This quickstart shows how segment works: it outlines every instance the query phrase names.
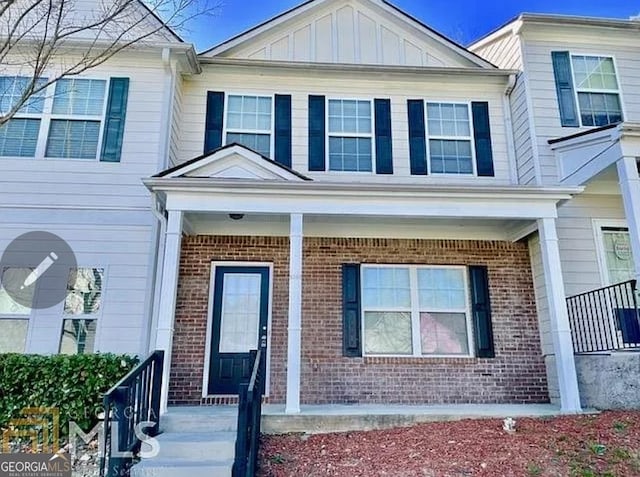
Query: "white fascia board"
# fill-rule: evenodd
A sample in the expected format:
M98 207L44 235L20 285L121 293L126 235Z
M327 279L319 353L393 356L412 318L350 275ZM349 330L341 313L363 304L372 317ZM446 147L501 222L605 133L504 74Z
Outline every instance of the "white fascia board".
M191 212L234 212L276 214L300 213L305 214L386 216L393 217L499 218L510 219L532 219L544 217L557 217L556 204L582 191L582 188L557 188L489 187L466 189L449 187L393 186L314 183L291 183L273 182L224 184L219 182L196 180L164 180L152 179L144 182L152 190L165 192L167 210L179 210Z

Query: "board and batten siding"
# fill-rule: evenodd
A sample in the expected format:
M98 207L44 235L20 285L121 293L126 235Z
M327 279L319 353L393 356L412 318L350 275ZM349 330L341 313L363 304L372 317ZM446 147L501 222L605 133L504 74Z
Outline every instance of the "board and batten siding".
M0 202L5 208L15 205L36 207L42 204L68 207L127 208L149 208L150 195L140 179L155 174L163 163L159 159L163 139L167 136L161 131L161 118L164 114L163 103L165 97L164 84L164 73L159 52L155 58L146 55L129 53L119 55L108 62L87 72L82 78L107 79L111 77L126 77L130 79L121 161L112 163L81 159L10 158L0 156Z
M308 13L287 21L272 30L266 32L244 45L240 45L221 54L226 57L262 60L332 63L398 65L413 66L443 66L478 67L468 59L454 53L440 42L429 37L419 27L408 24L390 12L372 2L344 1L330 2L324 6L312 7Z
M614 31L599 32L588 29L578 31L570 29L563 31L557 28L541 27L534 33L526 34L523 41L523 49L526 61L533 111L542 180L544 184L558 183L558 162L548 144L549 139L571 135L591 128L581 128L561 127L560 117L551 57L551 51L567 51L578 54L610 56L614 57L620 89L625 121L640 122L640 44L629 41L629 36L624 32Z
M487 78L480 75L468 78L419 75L410 78L368 75L361 73L331 73L269 69L260 70L226 67L218 65L205 66L202 75L183 79L183 110L177 149L180 154L180 163L203 154L207 91L223 91L227 94L254 94L259 95L292 94L292 168L314 179L330 181L359 182L388 182L392 176L394 181L410 183L510 184L509 160L505 129L503 106L504 78ZM390 98L391 102L394 176L368 173L308 172L308 95L322 95L328 98L361 99ZM457 102L488 101L491 125L495 177L453 176L410 176L407 99L422 99L435 102Z
M478 47L471 46L470 50L502 69L514 69L521 70L523 66L520 37L509 33L503 35L496 39Z
M146 354L148 327L147 293L151 247L152 217L150 213L129 213L120 211L108 214L89 211L42 211L4 210L3 215L9 221L0 224L0 250L4 250L13 239L27 232L42 230L58 235L70 245L76 256L79 267L92 267L105 269L101 310L95 315L87 315L87 319L98 320L96 351L135 354ZM64 302L50 308L32 311L26 352L48 354L58 352L64 314ZM122 225L114 225L117 220Z

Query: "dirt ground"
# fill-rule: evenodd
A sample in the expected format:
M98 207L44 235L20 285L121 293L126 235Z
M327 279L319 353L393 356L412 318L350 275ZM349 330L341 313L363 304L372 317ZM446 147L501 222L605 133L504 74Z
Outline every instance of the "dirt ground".
M369 476L408 477L467 477L534 476L611 477L640 476L640 412L605 412L595 416L571 416L537 419L517 419L515 434L510 434L503 430L503 421L494 419L428 423L406 428L388 430L319 435L264 436L261 444L260 477Z

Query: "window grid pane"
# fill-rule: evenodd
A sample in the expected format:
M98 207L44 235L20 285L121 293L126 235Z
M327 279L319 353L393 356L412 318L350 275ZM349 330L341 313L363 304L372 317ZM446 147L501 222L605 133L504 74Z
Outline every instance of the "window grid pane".
M365 312L365 352L372 354L380 354L409 355L413 354L411 313L407 312L394 313L390 312Z
M104 276L104 269L98 268L79 268L70 273L69 280L67 287L67 294L64 306L64 313L68 315L86 315L98 313L102 305L102 292Z
M329 133L335 133L358 134L372 134L372 114L370 101L356 100L329 100Z
M80 354L88 354L94 352L95 348L95 342L97 326L97 320L65 319L63 322L63 328L60 343L59 353L64 354L71 355Z
M436 313L420 312L420 323L421 345L423 355L464 355L469 354L468 337L466 315L461 313Z
M8 113L21 98L24 92L29 85L31 78L25 77L15 77L5 76L0 78L0 114ZM17 111L20 114L42 114L46 90L42 90L32 94L23 107ZM43 85L47 82L47 78L41 78L36 81L35 86L39 87Z
M372 140L369 138L329 137L329 167L331 171L364 172L372 172Z
M227 144L237 143L247 147L260 154L266 157L270 157L271 136L267 134L232 133L227 133Z
M618 94L602 93L597 93L579 92L578 97L581 113L582 122L584 126L603 126L622 121L622 112Z
M464 104L442 103L427 103L427 113L429 136L432 137L436 136L470 138L471 131L468 105Z
M230 95L228 99L226 129L227 127L226 144L237 143L249 148L266 157L271 157L272 107L272 98L268 97L239 95Z
M72 79L61 79L56 83L56 87L52 110L53 114L72 115L99 116L103 113L105 90L106 92L106 80Z
M419 306L421 311L452 310L463 310L467 308L466 297L466 286L464 273L461 269L447 268L422 268L418 270L418 282Z
M29 316L31 312L30 306L33 304L33 299L34 287L21 288L25 281L32 271L32 268L6 268L0 271L0 315L10 315ZM6 290L7 288L12 291L12 295L18 299L21 303L17 303Z
M431 173L462 174L473 174L473 162L471 148L471 141L465 140L452 140L430 139L429 143L430 151Z
M51 120L45 156L55 158L88 159L95 159L97 154L100 129L100 121L95 121L61 120Z
M0 127L0 156L5 157L34 157L36 150L40 126L40 119L23 119L13 118Z
M586 56L572 56L572 63L577 89L586 89L611 90L615 91L618 89L615 69L612 58L608 57Z

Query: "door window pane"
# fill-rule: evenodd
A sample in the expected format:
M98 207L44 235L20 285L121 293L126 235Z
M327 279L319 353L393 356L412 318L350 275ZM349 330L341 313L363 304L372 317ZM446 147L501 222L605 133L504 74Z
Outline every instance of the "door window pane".
M24 319L0 319L0 353L22 353L25 351L28 327L29 320Z
M219 351L223 353L246 353L258 347L258 343L261 303L261 274L226 273L223 280L220 339Z
M89 354L94 352L97 323L97 320L69 319L65 319L63 323L63 329L60 344L59 352L62 354Z
M31 307L24 305L28 303L33 304L33 299L34 287L32 286L20 289L33 269L27 268L5 268L0 277L0 315L29 315L31 311ZM6 290L8 287L15 294L20 294L19 303L13 300Z
M422 354L441 354L464 355L469 354L466 315L463 313L436 313L420 312L420 329L422 349Z
M102 290L104 275L104 269L98 268L80 268L70 274L69 281L67 285L67 295L65 300L64 311L66 315L72 315L95 314L101 309L102 301Z
M371 354L389 354L410 355L413 353L412 338L411 313L407 312L393 313L395 312L366 312L364 318L365 322L364 324L365 352Z
M635 268L631 248L629 233L628 231L609 231L603 230L603 235L606 263L609 281L611 285L624 282L635 278Z

